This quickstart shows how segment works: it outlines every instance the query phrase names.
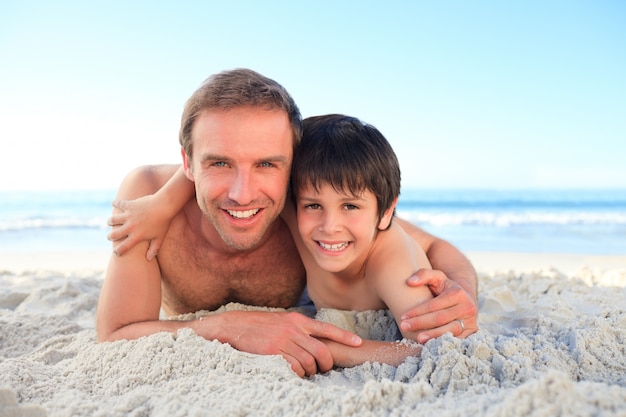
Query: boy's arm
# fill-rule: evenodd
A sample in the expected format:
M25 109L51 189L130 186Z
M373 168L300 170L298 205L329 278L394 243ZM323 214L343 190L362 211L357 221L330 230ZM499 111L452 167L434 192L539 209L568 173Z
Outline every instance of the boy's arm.
M404 338L416 341L421 329L415 330L403 328L401 324L401 318L405 312L419 304L433 298L430 290L426 286L407 287L406 279L418 270L429 269L431 266L422 248L397 224L392 224L388 230L379 233L376 239L375 245L366 266L366 278L367 284L375 293L391 312Z
M389 342L385 341L363 340L361 347L351 347L326 339L320 339L329 349L334 361L334 365L338 367L351 367L360 365L366 362L375 362L388 364L397 367L408 357L413 356L418 357L421 353L421 346L414 342L408 341Z
M141 241L150 241L146 256L147 261L153 259L156 255L169 226L171 219L180 211L187 201L195 195L194 183L185 176L183 168L179 167L167 182L155 192L132 200L118 197L113 203L114 208L120 209L109 218L108 223L113 228L106 238L114 242L113 251L116 255L121 256ZM159 168L167 167L173 171L174 165L168 166L159 166Z
M466 337L478 330L477 323L477 276L475 270L469 261L459 250L449 243L430 234L406 221L396 218L395 220L424 250L432 266L432 270L421 269L406 281L409 286L428 286L435 298L418 305L402 315L401 329L416 331L424 330L418 338L419 343L424 343L431 338L436 338L447 332L451 332L460 337Z

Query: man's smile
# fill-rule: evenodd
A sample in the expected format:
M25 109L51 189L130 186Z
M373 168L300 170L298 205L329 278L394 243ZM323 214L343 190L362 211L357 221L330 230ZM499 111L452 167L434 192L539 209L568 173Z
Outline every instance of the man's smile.
M238 210L230 210L226 209L225 211L232 217L238 219L250 219L260 211L260 209Z

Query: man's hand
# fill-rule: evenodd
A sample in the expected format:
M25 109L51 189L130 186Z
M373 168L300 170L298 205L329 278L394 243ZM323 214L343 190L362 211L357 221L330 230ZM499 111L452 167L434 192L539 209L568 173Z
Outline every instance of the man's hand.
M424 269L420 269L414 275L407 279L407 285L412 286L427 285L435 297L413 308L402 315L400 326L403 331L416 331L423 330L416 340L420 343L424 343L432 338L436 338L448 332L458 337L466 337L478 330L477 321L477 301L458 284L448 278L441 271Z
M329 349L324 343L316 338L329 339L346 346L357 347L361 345L362 341L358 336L330 324L312 319L295 312L266 312L230 311L213 316L209 316L197 321L196 331L201 335L209 339L215 338L230 345L239 350L251 353L267 355L281 355L288 361L292 368L299 376L312 375L318 371L325 372L333 368L334 361ZM211 337L216 325L216 320L222 323L216 326L222 329L218 337ZM203 327L203 323L207 323L207 327Z

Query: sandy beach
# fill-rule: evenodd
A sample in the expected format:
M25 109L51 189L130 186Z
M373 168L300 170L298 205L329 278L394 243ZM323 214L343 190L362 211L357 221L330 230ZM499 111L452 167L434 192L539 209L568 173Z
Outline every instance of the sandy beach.
M626 256L468 252L479 274L479 331L464 341L447 335L424 344L421 357L409 358L397 368L372 362L303 379L296 376L282 358L242 353L222 343L204 340L187 329L175 335L161 333L137 340L95 343L94 315L108 255L102 252L50 253L0 253L0 416L190 416L194 415L279 416L462 416L466 415L505 416L626 416ZM384 312L355 312L352 330L365 337L388 338L395 333L393 320ZM331 321L343 314L325 311L321 316ZM246 309L240 305L228 305L223 309Z

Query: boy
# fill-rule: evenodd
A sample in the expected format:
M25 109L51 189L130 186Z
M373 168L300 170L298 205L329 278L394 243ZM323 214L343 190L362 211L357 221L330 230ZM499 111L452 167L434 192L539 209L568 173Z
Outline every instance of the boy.
M304 121L303 138L294 156L291 174L291 190L295 208L288 205L282 214L290 228L307 273L307 291L316 308L330 308L344 310L376 310L389 308L399 326L401 313L433 296L426 287L406 289L405 279L421 268L431 268L423 249L397 225L392 222L400 190L400 172L398 160L389 143L376 128L352 117L333 114L309 118ZM401 331L405 339L416 340L417 332ZM398 352L396 360L401 358L403 353Z

